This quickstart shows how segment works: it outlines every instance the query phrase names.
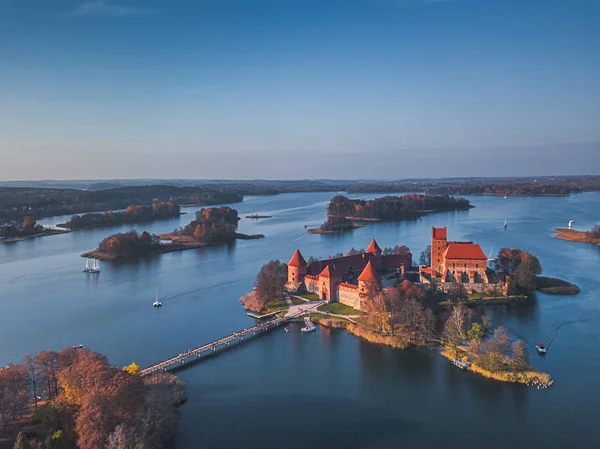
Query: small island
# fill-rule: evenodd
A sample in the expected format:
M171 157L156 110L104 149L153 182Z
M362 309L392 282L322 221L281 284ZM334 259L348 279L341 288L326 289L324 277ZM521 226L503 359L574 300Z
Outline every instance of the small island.
M155 235L144 231L140 234L136 231L114 234L102 240L97 249L82 254L81 256L106 261L111 261L123 258L138 257L144 257L152 255L233 242L237 239L256 239L265 237L261 234L255 235L249 235L238 233L236 231L239 218L236 210L226 206L211 208L204 208L196 213L196 219L192 221L182 228L177 229L170 233Z
M180 206L169 201L163 202L156 202L150 206L135 206L131 205L121 212L106 211L102 213L92 213L80 215L73 215L69 222L58 224L57 226L74 230L102 226L110 226L133 223L146 222L150 222L155 220L176 217L181 215Z
M339 233L347 231L351 231L364 226L363 224L356 224L351 220L345 217L340 217L328 216L326 221L318 228L307 229L307 232L313 234L324 234Z
M596 225L589 231L577 231L572 229L560 228L556 228L552 230L557 233L554 237L558 239L576 242L589 243L594 244L600 246L600 225Z
M21 223L17 222L6 223L0 226L0 243L10 243L22 240L52 235L68 233L68 230L53 229L44 227L36 222L32 216L26 216Z
M272 218L272 216L268 215L264 215L254 214L252 215L248 215L244 218L255 219L261 219Z
M411 219L415 219L430 213L460 210L467 210L473 207L467 199L451 197L447 195L406 194L401 196L387 196L370 200L350 199L341 195L335 196L330 202L327 209L328 216L335 217L344 217L349 220L358 221L377 221L382 220L391 221Z

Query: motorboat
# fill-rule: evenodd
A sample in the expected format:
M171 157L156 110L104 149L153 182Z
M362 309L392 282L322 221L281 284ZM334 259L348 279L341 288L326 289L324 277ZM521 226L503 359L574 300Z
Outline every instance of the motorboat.
M152 307L161 307L162 305L158 298L158 292L156 289L156 298L152 305L154 306Z
M77 349L83 348L83 345L81 344L75 344L77 345L73 345L72 348Z
M301 328L301 332L306 333L315 331L316 327L314 325L311 321L309 317L305 317L304 319L305 325L306 326Z
M289 333L290 331L291 330L287 327L284 328L284 329L286 333Z
M541 343L537 343L535 346L539 354L543 354L547 353L547 348L544 344L540 342Z

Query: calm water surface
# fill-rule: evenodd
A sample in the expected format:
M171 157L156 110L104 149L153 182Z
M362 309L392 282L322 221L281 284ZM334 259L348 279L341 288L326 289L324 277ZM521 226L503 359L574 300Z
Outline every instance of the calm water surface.
M145 365L253 324L239 305L239 297L251 289L257 270L271 257L287 261L298 245L304 254L323 257L352 248L364 248L374 236L381 246L409 245L416 257L429 242L431 226L448 226L449 239L477 241L485 251L507 246L525 248L539 257L546 275L562 277L581 286L582 294L572 297L542 295L513 305L487 309L493 325L503 325L528 344L533 365L552 374L556 386L544 391L497 383L458 370L431 349L397 351L365 343L344 333L320 328L313 334L274 332L179 373L188 386L191 398L183 408L176 444L178 449L203 447L304 448L318 445L343 448L409 448L450 447L579 448L598 447L600 436L599 346L600 302L600 249L594 246L555 240L551 228L565 225L572 218L581 230L597 224L600 194L588 193L565 198L527 198L471 197L475 210L431 215L412 222L373 224L341 236L306 235L304 225L317 225L324 221L325 206L333 193L311 193L248 198L235 206L242 216L251 213L274 215L271 219L255 221L241 219L239 230L246 233L264 233L265 240L239 241L231 246L172 253L133 262L103 263L100 276L84 275L80 252L94 248L107 234L129 230L131 226L91 229L0 246L0 364L19 361L23 355L44 348L58 349L78 343L108 355L112 363L123 365L133 361ZM139 229L163 233L192 220L195 207L179 218L139 225ZM540 358L531 349L538 340L554 339L546 358ZM151 307L157 287L164 306L160 311ZM65 216L43 220L46 225L61 222ZM501 228L505 217L510 226Z

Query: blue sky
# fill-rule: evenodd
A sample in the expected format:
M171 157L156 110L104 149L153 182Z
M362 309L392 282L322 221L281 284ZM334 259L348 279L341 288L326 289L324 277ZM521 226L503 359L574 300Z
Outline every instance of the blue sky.
M143 177L180 178L381 178L571 174L600 174L600 0L271 0L145 0L0 0L0 180Z

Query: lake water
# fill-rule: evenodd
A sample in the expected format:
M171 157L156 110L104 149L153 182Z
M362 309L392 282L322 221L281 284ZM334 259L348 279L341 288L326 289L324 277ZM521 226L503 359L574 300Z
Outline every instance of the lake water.
M307 336L294 326L289 334L280 329L178 373L188 386L190 398L184 407L176 441L177 449L205 447L284 448L328 447L343 448L427 448L440 446L470 448L596 448L600 439L599 349L600 297L600 247L553 239L552 228L576 219L576 228L587 229L597 223L600 206L600 193L586 193L563 198L470 197L474 210L430 215L410 222L372 224L340 236L306 234L304 224L318 225L324 221L326 204L334 193L310 193L248 198L235 206L242 216L252 213L274 215L272 219L240 221L239 232L265 234L264 240L237 241L234 245L166 254L143 260L102 264L102 272L97 276L81 273L85 261L78 254L93 248L108 234L129 230L131 226L89 229L0 246L0 365L21 360L23 354L80 344L108 355L113 364L149 364L253 324L239 304L239 297L250 290L259 267L270 259L288 260L297 246L306 258L366 247L373 236L381 246L409 245L416 258L430 240L431 226L447 226L449 239L478 241L486 252L504 247L521 247L539 257L546 275L559 277L580 285L583 293L571 297L540 295L520 303L487 308L492 324L506 326L513 335L526 341L533 366L552 374L555 384L549 391L498 383L457 369L432 349L394 350L366 343L343 332L321 328ZM138 225L138 229L163 233L192 220L195 207L179 218ZM546 358L538 357L533 347L536 341L554 339ZM157 287L164 305L160 311L151 307ZM43 220L44 225L62 222L66 216ZM501 227L506 217L508 229Z

